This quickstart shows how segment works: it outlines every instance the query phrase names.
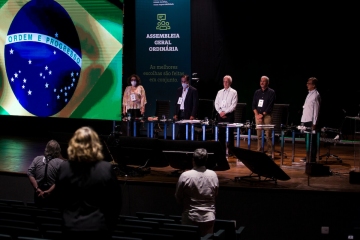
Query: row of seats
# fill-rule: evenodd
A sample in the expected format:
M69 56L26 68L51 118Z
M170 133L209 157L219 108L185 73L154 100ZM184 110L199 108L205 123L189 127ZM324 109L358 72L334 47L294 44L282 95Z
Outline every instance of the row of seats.
M200 238L199 230L197 226L181 224L181 216L175 215L170 215L148 212L137 212L135 216L125 215L119 215L115 230L113 233L113 239L140 239L144 240L153 239L177 239L198 240L217 239L236 240L241 238L244 227L236 227L236 221L216 219L215 224L214 234L209 234ZM0 239L9 239L13 240L20 239L53 239L57 240L62 238L61 231L62 218L59 209L45 208L38 208L32 203L24 203L20 201L4 200L0 200Z

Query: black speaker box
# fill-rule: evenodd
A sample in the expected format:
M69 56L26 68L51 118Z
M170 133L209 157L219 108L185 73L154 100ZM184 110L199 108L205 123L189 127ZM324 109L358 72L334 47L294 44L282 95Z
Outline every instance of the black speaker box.
M311 176L327 176L331 175L331 172L329 166L324 166L323 164L307 162L306 164L306 168L305 173Z
M349 183L354 184L360 184L360 172L352 171L350 171L349 174Z

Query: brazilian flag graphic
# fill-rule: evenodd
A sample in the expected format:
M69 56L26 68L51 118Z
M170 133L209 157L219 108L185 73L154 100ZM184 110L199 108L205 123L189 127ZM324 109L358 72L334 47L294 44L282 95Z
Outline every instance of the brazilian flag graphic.
M89 0L58 0L0 1L0 115L98 119L103 120L120 120L122 92L122 57L123 27L123 1Z

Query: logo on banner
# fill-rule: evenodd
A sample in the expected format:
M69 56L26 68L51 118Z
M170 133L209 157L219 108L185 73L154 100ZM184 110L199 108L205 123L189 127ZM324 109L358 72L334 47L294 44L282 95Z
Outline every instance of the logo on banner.
M156 30L170 30L171 28L169 22L166 21L166 14L157 14L157 19L159 22L157 23Z
M73 22L67 12L61 5L54 1L47 1L40 0L27 2L19 11L14 18L7 33L4 51L5 55L5 66L9 84L16 98L24 109L37 116L45 117L53 115L61 111L68 103L72 97L77 86L80 75L82 62L81 50L79 38Z

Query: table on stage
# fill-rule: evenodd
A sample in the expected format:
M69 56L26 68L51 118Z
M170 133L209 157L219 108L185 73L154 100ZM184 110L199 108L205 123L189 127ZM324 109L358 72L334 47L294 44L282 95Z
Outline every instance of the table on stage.
M215 127L215 141L218 141L218 127L226 127L227 129L226 134L226 138L228 142L228 137L229 129L236 128L237 136L236 146L239 147L240 145L240 128L244 126L242 123L228 123L224 124L220 123L217 125L210 121L196 120L186 120L174 121L171 119L163 119L159 120L155 118L154 119L144 121L147 125L147 137L154 138L154 128L155 124L161 124L163 127L163 131L164 139L167 139L168 126L170 126L171 135L171 139L175 141L176 135L176 124L181 125L179 124L185 125L186 129L186 140L194 141L195 131L195 126L200 126L202 129L202 141L206 141L206 128L211 127ZM128 129L131 124L133 124L133 136L137 137L136 136L136 121L127 121ZM248 130L250 136L250 127ZM250 146L250 139L248 143ZM190 127L190 132L189 130Z

